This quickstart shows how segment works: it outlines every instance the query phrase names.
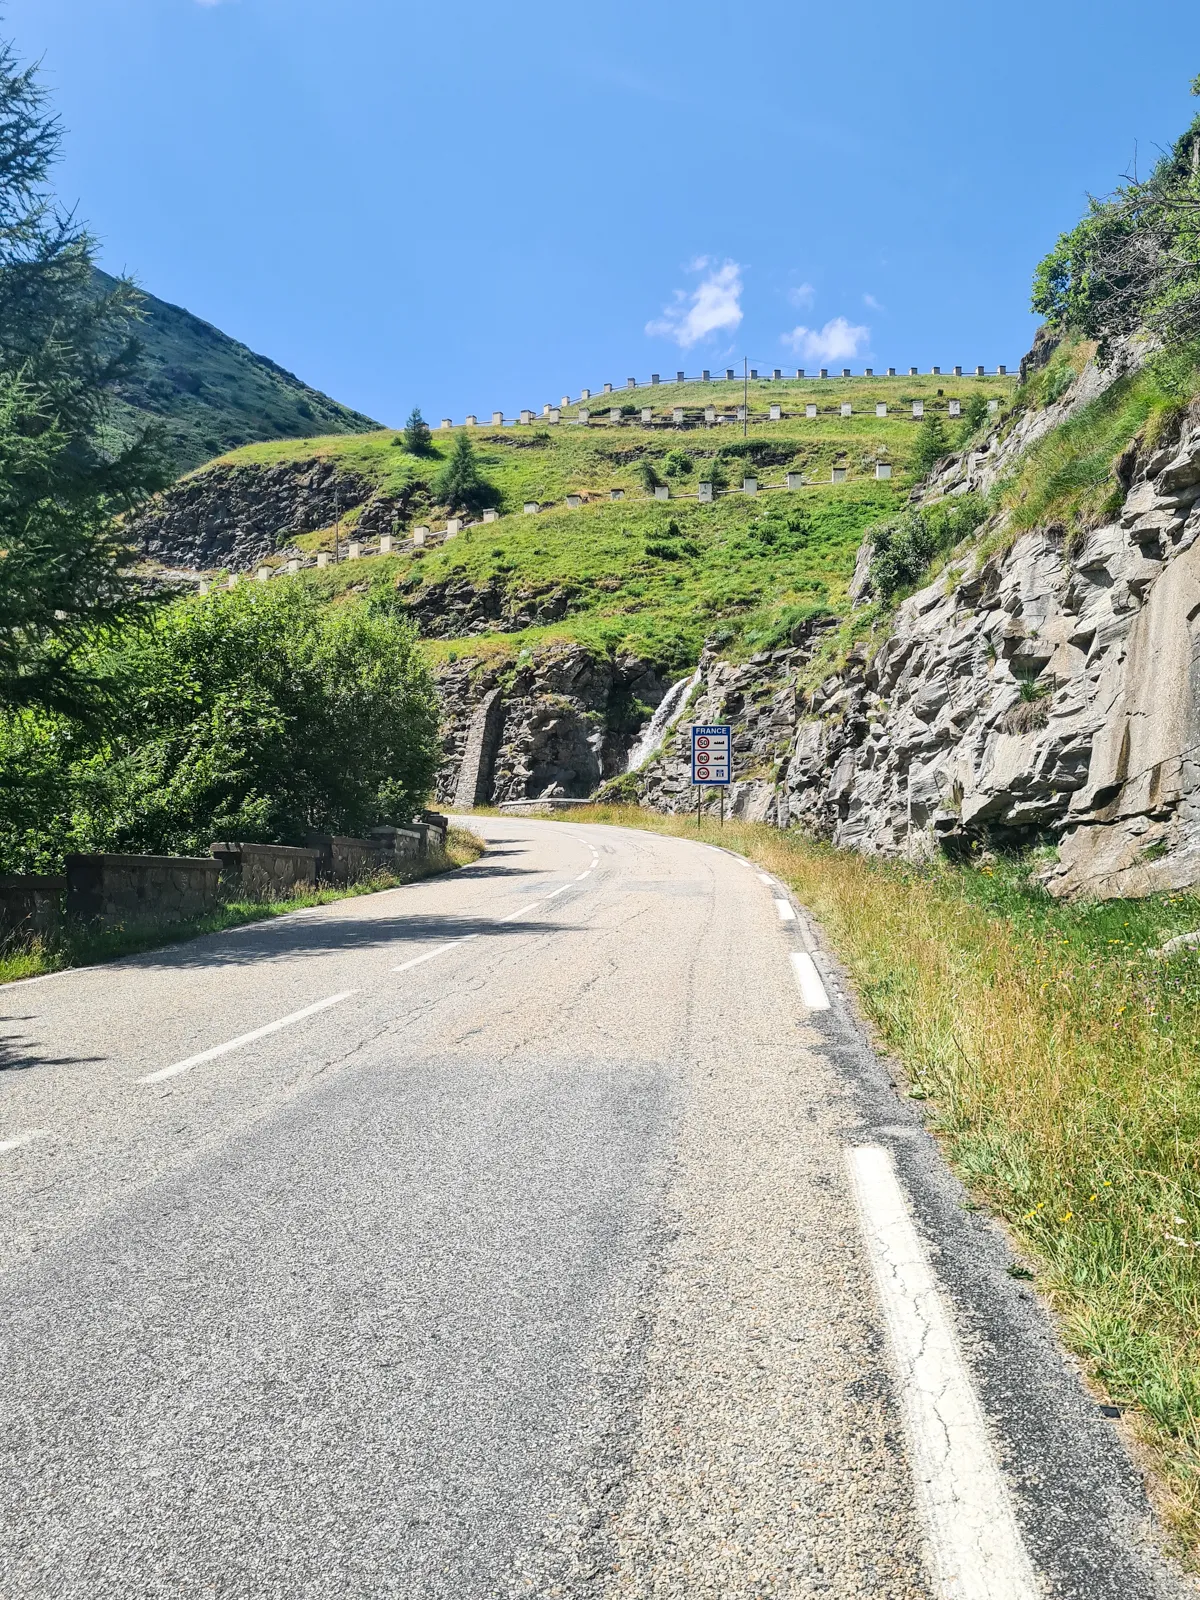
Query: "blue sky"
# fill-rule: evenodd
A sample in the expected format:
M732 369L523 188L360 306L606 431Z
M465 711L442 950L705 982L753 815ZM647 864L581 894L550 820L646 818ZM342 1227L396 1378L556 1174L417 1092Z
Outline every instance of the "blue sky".
M1200 68L1200 9L1193 0L928 1L915 5L625 0L579 6L362 0L6 0L4 28L24 58L39 58L68 132L57 188L93 226L107 268L130 271L149 291L190 309L349 404L394 423L416 402L432 418L530 406L609 381L751 361L761 367L1015 364L1032 338L1028 285L1036 260L1079 215L1087 191L1106 191L1136 157L1144 167L1200 108L1187 89Z

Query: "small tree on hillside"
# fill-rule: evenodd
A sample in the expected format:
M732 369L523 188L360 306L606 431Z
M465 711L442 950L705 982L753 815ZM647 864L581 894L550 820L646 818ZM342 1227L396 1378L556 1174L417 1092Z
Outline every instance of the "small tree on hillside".
M913 466L918 475L923 476L930 472L936 464L950 452L951 447L946 428L941 416L935 413L926 418L918 432L913 457Z
M458 510L474 512L496 503L496 492L481 474L471 438L465 430L460 430L456 435L450 456L434 481L434 493L438 502L446 505L451 512Z
M432 434L418 407L414 407L406 422L404 430L404 444L407 451L413 455L424 456L432 452Z
M652 494L662 481L660 476L653 462L644 457L638 464L637 470L642 486L646 492Z

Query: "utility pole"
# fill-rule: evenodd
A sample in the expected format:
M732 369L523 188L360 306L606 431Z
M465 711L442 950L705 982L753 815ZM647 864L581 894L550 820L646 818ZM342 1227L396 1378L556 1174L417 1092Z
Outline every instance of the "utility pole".
M335 486L335 565L340 564L340 488Z
M744 438L747 434L748 424L748 358L744 356L744 393L743 416L743 432Z

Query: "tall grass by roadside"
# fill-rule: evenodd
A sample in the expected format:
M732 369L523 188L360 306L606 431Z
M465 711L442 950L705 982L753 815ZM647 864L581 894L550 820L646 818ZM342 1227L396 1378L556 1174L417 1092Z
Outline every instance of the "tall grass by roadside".
M1005 1220L1059 1316L1066 1341L1084 1360L1101 1391L1129 1414L1152 1466L1158 1503L1194 1563L1200 1560L1200 952L1188 948L1164 959L1158 948L1176 933L1200 928L1200 901L1194 895L1067 905L1050 900L1016 863L918 867L873 861L761 825L705 823L699 837L744 852L791 885L823 925L882 1041L903 1066L909 1094L928 1103L930 1123L971 1191ZM572 812L572 821L612 822L695 838L696 820L611 807Z
M206 916L157 928L121 929L99 932L68 928L58 935L12 946L0 953L0 984L74 967L96 964L314 906L400 887L468 864L482 856L485 847L475 835L466 830L450 828L445 849L347 886L320 888L276 900L229 900Z

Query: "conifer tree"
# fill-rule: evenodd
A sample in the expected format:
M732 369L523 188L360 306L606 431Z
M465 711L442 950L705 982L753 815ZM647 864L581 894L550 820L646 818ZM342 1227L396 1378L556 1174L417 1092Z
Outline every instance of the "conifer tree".
M460 430L456 435L450 456L436 478L433 487L437 500L453 512L460 510L475 512L495 502L495 492L481 474L471 438L465 430Z
M95 716L103 699L101 683L83 663L87 645L146 606L143 592L128 570L132 560L113 522L165 482L158 439L151 429L120 445L108 425L114 386L136 363L139 295L128 280L102 291L95 275L93 242L73 217L56 208L46 185L62 134L32 69L20 70L11 45L0 43L0 706L42 705L80 716Z
M419 456L429 455L432 447L432 434L418 407L414 407L406 422L404 430L404 441L406 450L411 454Z

